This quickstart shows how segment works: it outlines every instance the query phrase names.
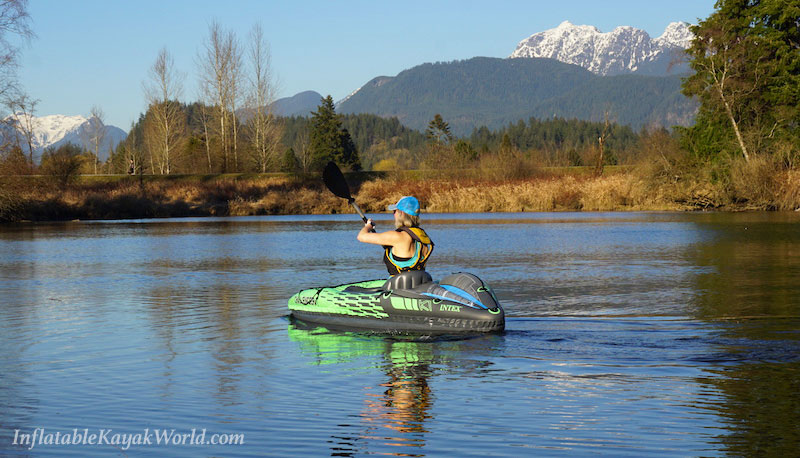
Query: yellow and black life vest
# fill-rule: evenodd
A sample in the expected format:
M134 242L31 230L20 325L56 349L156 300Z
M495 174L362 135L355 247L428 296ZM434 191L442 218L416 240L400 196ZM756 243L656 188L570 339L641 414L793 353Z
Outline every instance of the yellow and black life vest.
M387 267L389 274L393 276L401 272L413 270L425 270L425 264L433 250L434 244L424 230L418 227L401 227L395 231L408 233L414 242L414 254L409 258L402 258L392 255L392 246L385 246L384 261Z

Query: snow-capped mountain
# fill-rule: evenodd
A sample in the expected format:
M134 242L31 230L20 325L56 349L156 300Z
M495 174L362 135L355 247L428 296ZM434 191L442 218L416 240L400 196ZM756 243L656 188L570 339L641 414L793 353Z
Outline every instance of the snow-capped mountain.
M31 118L34 160L38 162L43 151L49 147L58 147L69 142L91 150L95 148L91 145L94 132L102 128L102 139L99 149L100 161L108 158L110 149L115 147L127 137L127 133L118 127L111 125L97 125L98 118L87 118L83 116L49 115ZM11 114L3 122L4 128L2 134L4 142L15 141L10 126L16 126L18 139L21 146L26 153L28 149L23 130L15 120L22 119L22 115L15 117Z
M683 50L689 47L693 36L686 22L674 22L669 24L661 36L653 39L643 30L628 26L621 26L605 34L594 26L578 25L565 21L556 28L534 34L519 43L510 58L538 57L555 59L566 63L578 65L594 73L602 75L612 75L628 73L655 74L677 73L686 70L685 65L679 65Z

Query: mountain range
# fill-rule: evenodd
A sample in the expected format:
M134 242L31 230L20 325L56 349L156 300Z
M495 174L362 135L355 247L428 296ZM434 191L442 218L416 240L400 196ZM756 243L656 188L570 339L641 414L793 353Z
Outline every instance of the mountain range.
M652 40L646 31L628 26L620 26L610 32L604 33L590 25L574 25L566 20L556 28L534 34L520 42L509 58L551 58L566 63L578 65L596 74L605 76L632 73L659 76L682 73L689 71L682 53L690 44L693 36L688 24L681 22L674 22L668 25L662 35Z
M688 24L680 22L669 23L662 35L653 39L644 31L626 25L604 34L595 27L564 22L556 28L534 34L521 41L508 58L478 57L460 61L421 64L392 76L377 76L337 103L339 113L370 113L385 117L396 117L408 127L423 131L436 114L441 114L456 135L464 136L480 125L495 128L522 119L559 117L601 121L607 112L611 120L634 127L687 125L692 122L698 104L680 94L681 79L689 69L681 57L693 38ZM308 116L319 104L321 96L312 90L275 103L293 107L290 114Z
M34 160L38 163L45 148L52 147L56 148L67 143L72 143L89 149L89 145L93 130L93 124L97 122L97 118L89 118L79 115L72 116L60 115L49 115L32 118L33 132L32 138ZM108 158L110 150L116 146L128 136L124 130L112 125L104 125L104 134L99 149L99 157L102 162ZM0 130L0 134L5 142L15 141L14 136L15 134L25 153L28 154L26 142L22 133L19 129L13 131L13 117L9 116L4 121Z

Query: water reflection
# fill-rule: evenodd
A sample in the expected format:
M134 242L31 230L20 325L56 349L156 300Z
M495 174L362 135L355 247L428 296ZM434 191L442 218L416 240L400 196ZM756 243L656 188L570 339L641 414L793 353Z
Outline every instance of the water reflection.
M707 272L697 276L696 289L698 293L698 318L762 316L776 317L783 316L797 316L800 312L797 307L800 292L800 224L784 222L780 214L774 219L755 218L749 214L738 218L717 219L697 224L704 230L713 232L715 237L699 247L696 261L697 265L713 267Z
M367 449L374 453L383 447L388 447L382 454L397 456L425 456L426 437L429 432L426 423L433 418L432 409L436 398L430 382L433 377L449 373L451 365L470 366L470 360L453 361L447 355L465 345L488 348L489 343L501 337L479 335L457 336L432 336L407 335L397 336L333 330L293 320L287 327L289 338L300 345L300 351L311 359L315 365L338 365L356 360L374 361L374 367L383 374L381 383L364 389L363 405L359 413L349 415L359 419L358 425L346 425L351 434L338 433L331 436L331 456L352 456ZM485 363L479 363L472 366L481 367Z
M727 421L729 433L719 438L724 450L731 456L776 456L780 457L797 456L800 445L800 400L797 394L800 389L800 362L788 362L780 363L759 362L746 363L717 371L719 376L708 380L713 385L726 394L727 402L714 406L720 416Z
M385 390L381 393L368 393L361 416L369 431L369 437L385 441L385 445L400 447L414 447L421 448L425 446L425 421L430 418L430 411L434 399L428 381L430 375L429 362L432 358L430 345L423 345L416 342L387 342L384 355L385 363L382 369L388 381L379 385ZM409 457L408 451L401 454Z
M796 394L800 388L800 318L739 317L723 321L722 331L716 341L717 346L723 351L724 358L717 360L707 368L708 376L701 377L698 382L712 387L723 396L724 402L706 404L706 408L715 412L725 425L725 433L717 437L722 449L732 456L795 456L800 446L800 402Z
M709 215L696 223L702 230L712 232L714 236L698 247L696 265L710 267L707 271L696 276L695 316L703 320L727 323L720 338L730 363L709 369L714 376L703 379L726 397L726 402L710 406L727 424L727 434L718 437L723 449L732 456L794 456L800 448L800 398L796 397L800 386L800 282L800 233L797 214L743 214L734 216Z

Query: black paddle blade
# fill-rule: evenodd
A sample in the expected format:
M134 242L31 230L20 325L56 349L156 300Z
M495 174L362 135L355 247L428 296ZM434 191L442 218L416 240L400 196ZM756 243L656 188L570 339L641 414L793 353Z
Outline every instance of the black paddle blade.
M329 161L323 171L323 180L327 188L335 195L339 197L351 200L351 196L349 187L339 167L333 162L333 161Z

